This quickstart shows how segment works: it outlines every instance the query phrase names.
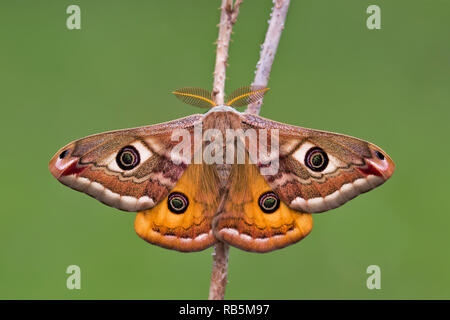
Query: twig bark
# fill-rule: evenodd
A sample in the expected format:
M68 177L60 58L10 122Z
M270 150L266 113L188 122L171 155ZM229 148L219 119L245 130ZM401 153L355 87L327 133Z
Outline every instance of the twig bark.
M227 283L228 269L229 246L222 242L218 242L214 247L213 260L213 266L212 270L210 288L208 300L223 300Z
M221 15L219 27L219 36L217 42L217 51L214 75L213 98L216 104L220 105L224 103L224 94L228 53L228 49L233 25L236 21L239 12L239 8L243 0L236 0L233 7L233 0L222 0L221 11ZM258 63L253 84L267 86L271 69L281 34L283 29L290 1L291 0L274 0L271 17L263 46L260 55L260 59ZM214 246L213 263L209 295L209 300L221 300L224 298L228 274L228 265L229 247L226 243L219 242ZM262 101L249 105L246 111L251 113L258 114L261 107Z
M272 9L271 18L269 22L269 25L260 54L260 58L257 64L253 85L258 85L267 86L272 66L278 46L282 31L284 29L286 16L289 8L290 0L274 0L274 5ZM259 114L263 98L247 107L246 112L254 114Z
M233 26L237 19L240 6L243 0L238 0L233 4L233 0L222 0L221 9L221 14L219 26L219 34L217 42L217 47L215 67L214 75L213 92L212 91L213 99L216 104L220 105L224 104L226 72L228 56L228 50Z
M227 65L229 44L233 26L237 19L239 8L243 0L236 0L233 6L233 0L222 0L221 9L221 14L219 28L214 76L213 91L213 100L218 105L224 104L226 71ZM219 241L214 247L213 260L209 296L209 300L223 300L227 283L228 267L229 246Z

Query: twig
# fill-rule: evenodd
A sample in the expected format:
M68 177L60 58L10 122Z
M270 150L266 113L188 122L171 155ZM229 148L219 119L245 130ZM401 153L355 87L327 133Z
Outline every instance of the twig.
M217 42L217 47L213 88L213 99L218 105L222 105L224 103L226 71L227 65L229 43L234 23L236 22L242 0L236 0L236 1L233 7L233 0L222 0L220 21L219 26L219 34Z
M218 242L214 247L213 260L213 264L209 294L208 300L224 300L225 291L228 280L227 281L228 270L228 266L229 246L222 242Z
M272 9L271 18L269 22L269 25L260 54L260 58L257 64L253 85L258 85L267 86L273 62L278 46L282 31L284 29L285 21L289 6L291 0L274 0L274 5ZM262 103L262 98L256 102L251 104L247 107L246 112L254 114L259 114Z
M219 33L217 43L217 48L213 88L213 99L218 106L224 104L226 71L228 55L228 51L232 28L237 19L239 8L243 0L238 0L233 4L233 0L222 0L221 9L221 14L219 28ZM229 246L219 241L214 247L213 260L209 296L209 300L221 300L224 298L227 281L228 267Z

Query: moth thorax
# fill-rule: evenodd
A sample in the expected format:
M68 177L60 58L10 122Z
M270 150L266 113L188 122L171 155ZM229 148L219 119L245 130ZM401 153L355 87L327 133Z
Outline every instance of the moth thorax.
M216 169L222 184L225 186L229 177L231 169L231 164L217 164L216 167Z

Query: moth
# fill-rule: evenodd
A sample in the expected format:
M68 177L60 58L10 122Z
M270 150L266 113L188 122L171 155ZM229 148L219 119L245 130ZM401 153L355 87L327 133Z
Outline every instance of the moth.
M355 197L384 183L393 173L395 166L390 157L376 145L350 136L289 125L240 111L235 108L260 100L268 89L263 87L247 86L234 91L224 105L215 105L210 92L197 88L183 88L172 92L180 99L189 104L210 109L205 114L197 114L160 124L97 134L69 143L55 154L49 164L50 173L62 183L74 189L85 193L108 205L125 211L136 212L135 230L142 239L159 246L185 252L205 250L219 240L246 251L268 252L297 242L309 234L313 225L312 214L326 211L340 206Z

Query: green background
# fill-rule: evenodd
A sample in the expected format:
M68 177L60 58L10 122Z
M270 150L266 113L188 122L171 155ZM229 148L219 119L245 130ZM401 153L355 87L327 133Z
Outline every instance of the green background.
M134 214L121 212L61 185L48 172L48 161L59 148L72 140L103 131L154 124L197 113L198 109L182 104L170 94L171 90L185 86L211 88L220 1L30 1L3 0L0 4L0 91L2 155L0 234L0 298L63 299L203 299L207 297L212 260L212 248L199 253L181 253L150 245L140 239L134 232ZM261 115L282 122L352 135L380 145L398 165L393 177L384 185L331 212L315 215L313 232L298 244L267 254L250 253L231 248L228 283L226 299L333 299L450 298L449 209L448 131L450 91L449 1L341 1L293 0L272 72ZM245 0L235 27L230 51L227 91L251 83L266 29L272 1ZM82 30L66 29L66 9L71 3L81 6ZM371 3L381 6L382 30L367 30L366 9ZM81 266L81 290L67 290L65 269L72 264ZM381 267L381 290L368 290L366 268L373 263Z

